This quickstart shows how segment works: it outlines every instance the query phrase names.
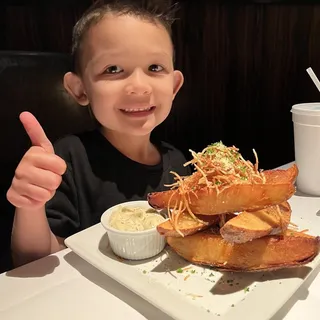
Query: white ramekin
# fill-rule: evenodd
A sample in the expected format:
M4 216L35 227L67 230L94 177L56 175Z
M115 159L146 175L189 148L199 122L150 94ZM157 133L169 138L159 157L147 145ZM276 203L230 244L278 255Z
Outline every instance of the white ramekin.
M143 231L121 231L110 227L109 220L112 213L118 206L125 207L139 207L149 209L151 208L147 201L131 201L127 202L121 203L110 208L103 213L101 217L101 224L103 225L107 232L111 248L116 255L125 259L138 260L149 258L155 256L163 250L166 244L165 236L160 235L156 228Z

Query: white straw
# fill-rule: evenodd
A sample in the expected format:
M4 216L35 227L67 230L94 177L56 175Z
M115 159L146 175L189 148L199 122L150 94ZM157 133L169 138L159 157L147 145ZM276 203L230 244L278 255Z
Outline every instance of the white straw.
M307 69L306 70L311 78L313 82L319 91L320 91L320 82L317 77L313 71L311 67L310 67Z

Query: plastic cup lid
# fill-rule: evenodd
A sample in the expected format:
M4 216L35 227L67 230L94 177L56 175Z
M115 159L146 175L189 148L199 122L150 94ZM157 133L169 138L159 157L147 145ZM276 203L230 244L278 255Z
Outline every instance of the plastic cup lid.
M291 112L295 114L305 115L320 116L320 102L318 103L306 103L296 104L292 106Z

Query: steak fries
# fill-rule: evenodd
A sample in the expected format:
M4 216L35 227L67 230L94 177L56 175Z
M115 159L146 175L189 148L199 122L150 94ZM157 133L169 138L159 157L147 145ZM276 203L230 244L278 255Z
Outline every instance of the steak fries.
M288 201L295 191L294 181L299 173L296 164L285 170L271 170L263 171L258 169L258 158L256 153L253 149L256 160L255 165L243 158L236 147L227 147L221 141L209 146L199 153L191 152L194 159L184 165L193 165L195 169L194 173L186 177L181 177L172 171L176 182L170 185L171 189L163 192L149 193L148 198L149 205L157 209L168 209L169 219L157 227L158 232L166 236L168 245L179 255L192 263L214 267L220 270L235 271L262 271L301 266L311 261L318 255L320 243L318 238L290 228L291 209Z

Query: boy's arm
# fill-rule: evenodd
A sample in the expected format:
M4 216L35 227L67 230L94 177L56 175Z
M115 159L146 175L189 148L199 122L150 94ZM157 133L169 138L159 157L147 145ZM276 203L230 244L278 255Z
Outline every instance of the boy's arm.
M36 209L30 209L16 208L13 226L11 244L12 255L14 266L17 267L61 250L65 248L64 239L68 236L78 231L79 221L77 206L77 194L72 173L70 169L71 165L68 163L68 167L62 178L62 181L53 198L46 203L46 205Z
M67 170L67 164L62 156L56 155L55 150L38 121L32 114L25 112L20 115L20 119L33 145L25 154L18 165L10 187L7 193L7 199L16 208L12 233L11 245L14 261L16 266L38 259L52 253L59 251L63 247L63 241L65 237L76 232L79 227L79 220L77 208L74 206L77 202L76 190L71 170ZM65 154L70 154L68 146Z
M17 208L15 212L12 234L11 246L12 250L12 255L14 266L16 267L59 251L65 247L63 243L64 239L56 236L51 232L46 215L44 206L40 208L31 210L29 209L21 209Z

